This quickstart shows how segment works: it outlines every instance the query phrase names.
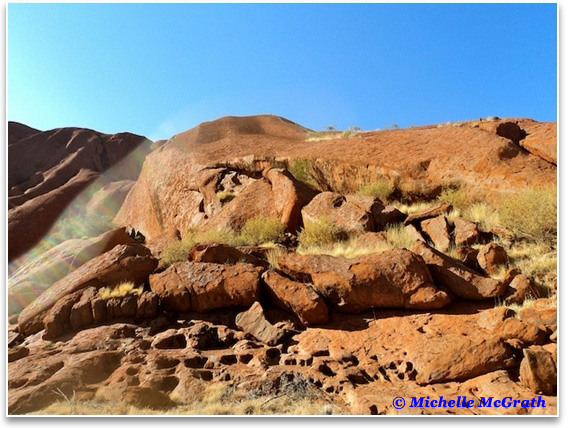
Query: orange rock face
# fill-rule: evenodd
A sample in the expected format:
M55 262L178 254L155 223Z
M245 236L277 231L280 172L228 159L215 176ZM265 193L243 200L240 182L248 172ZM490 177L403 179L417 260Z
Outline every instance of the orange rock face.
M141 245L118 245L111 250L91 260L53 285L38 298L21 312L18 318L18 323L22 332L37 331L39 318L62 298L84 288L92 286L99 288L106 286L113 287L123 281L132 281L136 286L145 282L152 271L156 268L158 263L156 259L152 258L148 249Z
M8 220L9 246L9 261L21 255L34 246L50 228L68 205L104 172L115 166L113 173L99 179L96 186L101 187L113 181L137 179L143 158L150 150L151 142L143 137L128 133L109 135L86 129L76 128L62 128L42 132L11 121L9 125L10 143L8 147L8 156L10 160L8 167L9 207ZM128 156L135 150L139 150L140 156ZM24 225L34 223L33 229Z
M292 254L281 256L278 260L279 267L289 275L299 280L312 283L318 292L340 311L354 313L377 307L406 307L423 309L444 307L450 300L446 293L437 289L434 285L428 270L420 257L404 249L393 249L381 253L350 259L339 258L323 255L313 255L303 256Z

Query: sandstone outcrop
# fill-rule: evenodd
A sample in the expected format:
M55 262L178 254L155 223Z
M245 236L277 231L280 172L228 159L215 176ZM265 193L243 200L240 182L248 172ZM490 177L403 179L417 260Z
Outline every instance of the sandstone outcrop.
M404 249L393 249L376 254L350 259L339 258L323 255L311 255L303 256L290 254L279 257L278 262L281 269L290 276L302 282L311 282L316 290L331 304L341 311L352 313L360 312L367 309L383 307L405 307L419 309L436 309L444 306L450 302L449 296L436 288L425 264L420 257Z
M54 284L23 310L17 318L21 333L29 333L40 330L42 315L64 297L84 288L91 287L99 288L107 286L113 287L124 281L130 281L137 285L146 282L151 272L156 268L158 263L156 259L152 258L148 249L141 245L118 245L111 250L89 261Z
M421 221L421 228L429 237L439 251L447 251L451 244L450 235L450 229L446 218L442 215Z
M118 228L96 237L87 239L74 239L65 241L40 255L30 262L22 266L10 275L8 283L8 297L9 313L18 313L52 285L85 263L120 244L127 245L136 243L126 232L124 228Z
M323 192L315 196L312 200L302 211L302 215L305 226L323 219L335 224L347 232L358 232L375 231L376 227L372 211L367 208L373 208L365 205L357 197L353 198L330 192ZM384 208L379 201L379 213Z
M305 326L328 323L329 318L329 311L327 306L323 299L310 285L290 280L280 275L273 271L268 271L263 274L262 279L267 287L272 301L275 305L291 312L295 314Z
M234 265L223 265L211 263L198 263L183 262L174 264L162 273L151 275L149 281L152 290L161 297L164 306L169 309L183 312L192 310L201 312L221 308L236 306L248 307L258 300L260 291L260 280L261 268L245 263L238 263Z
M9 205L8 220L9 246L9 260L14 259L33 247L48 231L69 204L93 182L95 186L94 191L112 181L134 180L138 178L142 160L150 150L151 142L144 137L128 133L109 135L86 129L76 128L62 128L42 132L25 128L20 124L10 121L8 133L12 135L8 150L9 163L8 170ZM138 150L142 156L129 156L134 150ZM99 178L101 173L111 169L107 176ZM32 228L23 226L32 223L36 226Z
M484 277L471 270L458 261L432 248L426 244L418 241L414 246L413 251L421 256L427 265L435 282L438 286L445 287L457 296L465 299L478 300L502 296L506 290L507 285L504 283L491 278Z

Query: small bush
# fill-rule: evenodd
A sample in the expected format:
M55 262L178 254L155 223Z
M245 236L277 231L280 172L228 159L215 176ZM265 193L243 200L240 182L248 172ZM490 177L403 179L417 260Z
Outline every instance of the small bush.
M474 222L478 223L489 229L492 227L500 225L499 215L497 210L489 204L484 202L479 202L472 204L463 211L462 216L467 219Z
M129 295L141 295L143 291L143 286L138 287L136 288L134 283L125 281L118 284L114 288L106 287L99 290L99 295L103 300L107 300L113 298L120 298Z
M353 133L351 129L350 129L346 130L346 131L342 133L341 137L345 139L349 138Z
M462 211L469 207L469 206L475 202L474 197L468 193L465 189L461 188L456 189L454 188L448 188L442 191L437 200L443 204L449 204L456 208Z
M363 185L358 189L357 194L363 196L371 196L376 197L384 201L386 201L389 197L395 190L395 186L393 182L389 180L379 180L374 182L368 183Z
M194 237L194 241L198 243L211 242L233 246L238 245L238 237L235 231L231 229L226 227L221 228L213 229L206 230L196 234Z
M402 225L404 224L399 224L389 227L386 232L386 237L389 244L394 248L402 248L411 249L416 241L406 228Z
M303 229L298 236L299 246L306 249L313 247L321 247L331 245L337 242L347 239L347 233L339 226L332 222L327 217L323 217L315 221L309 222Z
M217 199L223 204L230 202L233 198L234 200L235 194L231 191L221 191L216 194Z
M288 169L297 180L306 184L312 187L317 187L317 183L315 179L312 174L312 160L305 158L297 158L293 160L292 164L288 166Z
M268 262L273 269L275 270L279 269L278 260L279 257L285 254L286 254L286 250L284 248L278 247L274 247L276 248L272 248L266 252L265 257Z
M175 239L166 244L162 251L161 258L164 265L169 266L174 263L179 262L186 261L188 257L190 250L196 242L194 238L194 232L190 232L181 240Z
M238 238L239 245L260 245L265 243L278 241L284 231L284 227L278 218L268 218L261 216L256 216L248 220L243 227Z
M515 232L519 235L523 235L537 242L548 242L552 244L556 244L557 222L557 197L556 186L545 186L541 187L529 188L514 194L502 198L497 200L499 215L499 219L502 225Z

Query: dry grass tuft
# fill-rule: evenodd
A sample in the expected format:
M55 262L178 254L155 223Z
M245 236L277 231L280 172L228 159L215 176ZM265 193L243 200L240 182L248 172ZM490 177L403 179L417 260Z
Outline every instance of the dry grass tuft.
M413 237L405 228L402 224L397 224L387 229L386 233L386 237L389 243L392 248L402 248L411 249L415 243L415 239Z
M169 266L174 263L183 261L187 260L190 250L196 243L193 230L188 233L182 240L175 239L166 244L162 251L161 258L164 265Z
M202 393L192 398L190 402L182 403L178 397L171 393L171 399L177 404L173 407L165 410L142 409L128 404L115 401L94 400L74 402L73 414L80 415L226 415L326 415L343 413L340 409L333 404L319 391L305 381L296 379L283 385L276 391L270 394L255 390L247 390L234 388L224 383L212 383L206 386ZM70 405L68 401L61 400L52 404L44 409L31 414L52 415L65 415L70 414Z
M124 297L128 295L141 295L143 291L143 285L136 287L134 283L129 281L125 281L118 284L113 288L109 287L104 287L99 290L99 295L102 300L107 300L113 298L119 298Z
M278 258L283 255L287 253L287 252L284 248L280 247L275 247L266 252L266 259L271 266L275 270L279 269L278 262Z
M437 199L440 203L445 204L449 204L456 208L461 212L466 209L471 205L476 202L475 197L469 193L466 189L462 188L448 188L443 191Z
M557 193L555 184L525 189L514 194L498 199L496 202L498 206L499 217L501 224L514 232L518 235L526 237L538 243L544 242L548 242L554 245L556 243L557 223Z
M223 204L230 202L235 196L234 192L230 191L221 191L216 193L216 196L219 201Z
M251 218L246 222L237 238L239 245L259 245L278 241L284 232L284 226L278 218L269 218L261 216L258 216Z
M337 243L346 240L348 237L347 233L342 228L331 221L326 217L322 217L317 220L306 224L298 236L299 245L299 249L308 249L316 247L320 248L332 246Z
M387 200L395 190L395 185L393 181L389 180L379 180L374 182L373 182L362 185L358 190L356 195L365 196L369 196L376 197L383 201L387 201Z

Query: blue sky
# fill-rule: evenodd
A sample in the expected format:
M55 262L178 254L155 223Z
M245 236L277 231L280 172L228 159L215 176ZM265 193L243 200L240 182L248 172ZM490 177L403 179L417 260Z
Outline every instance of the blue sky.
M356 125L364 129L379 129L394 123L403 127L492 116L530 117L542 121L555 121L557 113L556 58L556 31L557 9L555 4L423 4L312 5L302 4L218 5L169 4L75 5L9 4L8 9L8 118L41 129L78 125L109 133L131 131L158 140L226 115L277 114L319 131L332 124L339 130Z

